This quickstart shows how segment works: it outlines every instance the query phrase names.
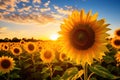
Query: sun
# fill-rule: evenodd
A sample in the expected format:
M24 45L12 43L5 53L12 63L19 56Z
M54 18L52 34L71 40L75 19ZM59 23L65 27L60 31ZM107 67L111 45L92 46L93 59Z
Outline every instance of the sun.
M57 40L59 36L58 34L52 34L50 37L51 40Z

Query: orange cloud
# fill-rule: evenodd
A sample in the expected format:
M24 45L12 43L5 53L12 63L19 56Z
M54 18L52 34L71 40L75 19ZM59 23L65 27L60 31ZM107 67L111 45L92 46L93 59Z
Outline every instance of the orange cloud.
M24 15L26 16L22 15L12 14L13 15L8 16L10 15L6 16L5 17L4 15L3 20L10 22L21 23L34 23L45 24L54 20L54 18L52 16L43 14L37 15L30 14L28 15Z

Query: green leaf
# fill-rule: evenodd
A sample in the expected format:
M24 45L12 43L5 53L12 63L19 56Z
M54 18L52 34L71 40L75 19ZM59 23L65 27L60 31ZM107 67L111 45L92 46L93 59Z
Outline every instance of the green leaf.
M61 71L63 70L60 66L56 66L55 65L54 70Z
M78 68L76 67L70 67L72 68L68 68L64 73L61 78L63 78L60 80L69 80L78 73Z
M118 77L112 74L105 68L100 65L93 65L95 66L90 66L89 69L93 72L99 76L103 77L104 78L112 79L116 79L120 78L120 77Z
M50 69L47 67L45 67L43 68L41 73L45 73Z
M10 74L10 77L11 79L20 78L20 74L19 76L17 73L14 73Z
M32 66L32 64L25 64L24 68L26 69Z
M52 78L52 80L60 80L60 75L56 75L58 76Z
M110 63L114 62L114 58L111 56L105 56L104 59L105 62L109 64Z

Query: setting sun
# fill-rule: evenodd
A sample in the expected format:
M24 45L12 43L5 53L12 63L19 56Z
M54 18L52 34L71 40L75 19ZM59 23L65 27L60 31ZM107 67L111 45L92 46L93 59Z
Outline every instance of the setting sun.
M51 40L58 40L56 39L60 36L57 34L52 34L50 37Z

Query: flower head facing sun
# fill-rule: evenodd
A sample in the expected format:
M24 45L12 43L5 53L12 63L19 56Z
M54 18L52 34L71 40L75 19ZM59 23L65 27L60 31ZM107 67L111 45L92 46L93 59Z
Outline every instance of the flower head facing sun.
M22 48L19 46L20 47L16 46L12 48L11 47L11 51L13 55L17 56L21 54L22 52Z
M26 42L28 43L24 44L24 49L29 53L34 53L36 51L37 47L35 43L31 42Z
M15 64L15 60L14 62L13 58L7 56L4 56L0 57L0 72L5 73L9 73L12 69L13 71Z
M107 51L107 49L105 45L107 41L107 40L104 38L108 36L108 34L106 32L110 29L106 27L110 24L105 24L104 25L105 21L106 20L102 19L98 21L97 22L97 18L98 14L97 13L93 15L91 15L91 11L89 11L86 15L83 9L80 12L80 14L77 10L73 11L72 15L69 16L68 19L65 19L64 22L61 26L61 31L58 33L62 35L61 36L59 39L62 45L64 44L64 45L62 49L66 54L67 52L68 57L72 60L75 60L76 63L81 63L83 65L87 62L89 64L91 64L93 62L93 58L98 60L101 59L104 54L104 51Z
M116 61L119 62L120 62L120 52L118 52L115 56Z
M41 51L41 53L40 58L41 58L43 62L47 63L51 63L55 57L55 54L53 50L49 49L45 49Z
M115 36L116 36L120 38L120 29L118 29L114 32Z
M120 38L116 37L114 38L112 38L111 43L112 46L116 48L120 48Z

